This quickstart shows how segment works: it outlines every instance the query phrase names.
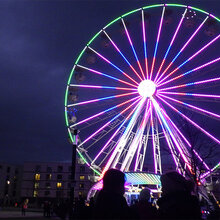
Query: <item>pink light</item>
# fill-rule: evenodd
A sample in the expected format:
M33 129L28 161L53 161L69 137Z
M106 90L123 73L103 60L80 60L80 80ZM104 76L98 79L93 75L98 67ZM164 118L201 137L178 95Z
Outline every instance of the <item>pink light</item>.
M95 73L99 75L105 76L112 79L123 83L129 85L133 87L138 87L135 85L125 81L109 75L98 71L90 68L79 65L76 65L79 67L87 70L91 72Z
M213 82L218 81L220 80L220 77L216 77L218 78L214 78L206 80L199 81L185 84L180 85L176 86L168 87L162 89L158 89L158 92L169 90L177 88L180 88L190 86L196 85L200 84Z
M220 118L220 115L216 114L211 112L198 107L192 105L178 100L176 99L171 98L167 96L161 94L157 94L163 97L178 103L192 108L199 111L203 113L205 113L214 117Z
M192 169L189 162L180 146L175 136L171 130L167 122L162 114L160 108L161 110L161 108L158 103L157 103L155 99L152 98L151 100L152 100L154 107L161 119L163 123L168 131L176 146L182 157L190 171L191 173L192 171Z
M141 81L142 79L140 76L131 64L120 50L118 47L110 37L105 31L103 31L110 41L115 48L120 54L127 63L129 66L134 72L138 77Z
M158 97L171 108L176 112L178 113L184 118L192 124L197 128L202 131L202 132L208 136L213 140L219 144L220 144L220 140L219 140L209 133L204 129L197 124L193 121L190 119L185 115L181 112L171 105L161 97L160 98L160 94Z
M92 164L96 161L101 154L106 148L108 145L112 140L118 133L121 128L128 120L134 112L136 110L137 106L137 104L134 108L125 119L123 122L115 132L106 143L104 146L99 152L95 158L92 162ZM141 97L137 100L136 100L134 104L138 102L139 100L140 102Z
M196 68L193 69L187 72L185 72L185 73L171 79L162 83L158 84L157 87L159 87L166 84L170 82L178 79L184 77L182 76L188 75L188 74L201 69L216 62L220 60L220 57L219 57L215 59Z
M138 65L143 77L144 80L145 78L145 76L142 68L140 64L139 60L137 56L137 54L134 47L128 31L125 23L122 17L121 19L126 33L126 35L128 39L133 52L136 59Z
M115 87L103 86L91 85L87 85L83 84L85 85L75 84L70 84L71 87L75 87L88 88L104 89L108 89L121 90L128 90L137 91L137 89L122 87Z
M81 102L68 105L67 107L76 106L87 104L88 104L104 100L109 99L123 97L125 96L137 94L139 92L133 92L129 93L125 93L123 94L110 96L102 98L90 100L89 101L85 101Z
M86 122L103 114L107 112L122 106L140 97L139 96L135 97L126 101L121 103L122 104L116 105L104 111L98 113L79 122L74 124L74 125L69 126L72 127L73 127Z
M220 95L215 95L203 94L189 93L185 93L171 92L161 92L163 91L159 92L159 94L169 94L173 95L188 96L202 97L215 98L220 98Z
M92 48L91 47L87 47L100 57L108 63L118 70L124 75L136 84L138 85L139 84L126 73L123 71L118 67L106 58Z
M184 18L187 11L187 8L186 8L182 16L175 32L168 48L161 64L158 71L157 70L157 74L154 80L155 82L157 81L157 77L158 77L161 70L165 62L167 56L171 48L173 43L180 28L182 24Z
M145 25L144 18L144 12L142 9L142 26L143 40L144 48L145 62L145 67L147 79L148 79L149 76L147 75L149 75L148 70L148 65L147 52L146 37Z
M160 84L162 82L174 73L181 67L187 63L195 57L209 46L217 40L220 36L219 34L217 37L216 37L211 41L204 46L189 58L181 64L174 70L169 74L165 77L159 82L157 83Z
M152 79L152 76L154 68L156 56L159 42L161 32L163 21L164 14L165 10L165 6L164 5L161 17L158 31L156 44L155 47L153 60L151 68L150 79Z
M182 52L194 37L198 32L204 24L209 17L208 15L203 21L192 35L184 45L178 53L173 59L171 62L161 75L156 82L157 84L161 78L167 71L177 58Z
M113 121L129 109L135 104L135 102L133 103L126 108L118 114L108 122L105 124L95 132L86 139L81 143L80 143L78 147L82 146L84 144L97 134L106 127Z

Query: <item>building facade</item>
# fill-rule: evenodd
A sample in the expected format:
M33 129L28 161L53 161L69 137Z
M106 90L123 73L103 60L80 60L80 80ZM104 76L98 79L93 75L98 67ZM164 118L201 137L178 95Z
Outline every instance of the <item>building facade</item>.
M18 201L20 200L20 194L22 178L22 166L15 165L4 163L0 163L0 206L8 206L13 205Z
M75 180L74 184L71 173L72 169L71 162L52 162L46 163L38 162L28 162L24 164L23 171L23 178L21 188L21 197L23 200L27 198L31 201L34 200L34 201L38 200L39 201L59 199L66 199L70 198L71 187L74 186L74 198L86 197L89 190L94 183L94 176L92 170L87 167L79 158L76 163L75 170Z

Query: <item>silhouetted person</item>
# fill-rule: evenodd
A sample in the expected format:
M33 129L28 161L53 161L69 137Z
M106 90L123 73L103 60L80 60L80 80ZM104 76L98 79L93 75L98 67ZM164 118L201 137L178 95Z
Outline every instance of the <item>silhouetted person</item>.
M201 212L199 204L199 202L196 196L191 195L192 188L192 182L186 180L183 176L176 172L170 172L161 176L162 192L162 197L158 200L157 205L158 203L160 216L163 219L201 219Z
M139 201L135 204L131 206L132 210L137 214L138 218L138 219L143 220L154 219L158 219L158 212L156 208L152 206L153 205L149 202L150 198L150 191L147 187L140 192Z
M133 217L131 211L131 210L128 206L126 201L123 195L125 191L124 187L125 181L125 177L124 173L118 170L114 169L109 169L105 174L103 178L103 188L99 193L95 204L94 213L94 218L97 219L132 219Z

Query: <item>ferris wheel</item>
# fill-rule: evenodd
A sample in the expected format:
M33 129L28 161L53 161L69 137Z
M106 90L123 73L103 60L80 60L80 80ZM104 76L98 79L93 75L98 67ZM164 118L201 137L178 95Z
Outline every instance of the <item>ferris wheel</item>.
M68 81L65 97L65 113L66 123L71 141L75 142L74 129L78 130L81 141L77 143L77 152L87 165L102 177L106 170L110 168L117 168L125 172L130 171L137 172L143 170L146 163L152 163L152 172L160 175L163 171L163 161L171 161L179 173L193 172L190 159L192 152L203 165L203 168L208 171L211 169L198 150L198 153L190 141L184 128L184 123L190 124L194 128L201 133L201 137L212 143L216 143L218 149L220 142L219 122L220 78L219 58L220 42L220 19L209 13L194 7L176 4L157 4L136 9L125 14L110 22L93 37L83 49L75 62ZM170 154L163 160L163 149L166 149Z

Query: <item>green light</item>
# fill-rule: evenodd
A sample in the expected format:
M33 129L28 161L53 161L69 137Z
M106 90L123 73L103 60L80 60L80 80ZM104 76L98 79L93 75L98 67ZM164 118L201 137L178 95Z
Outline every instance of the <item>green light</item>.
M154 4L156 5L152 5L143 7L143 9L147 9L156 7L163 6L163 4Z
M137 9L136 9L122 15L122 17L124 17L137 11L141 10L141 8Z
M88 42L87 46L91 44L94 39L99 35L101 31L97 32L99 33L96 33L94 37Z
M119 17L115 19L105 26L103 29L105 29L115 22L119 20L120 20L121 17Z
M195 10L198 11L203 12L201 13L210 14L205 11L195 7L190 7L190 8Z

